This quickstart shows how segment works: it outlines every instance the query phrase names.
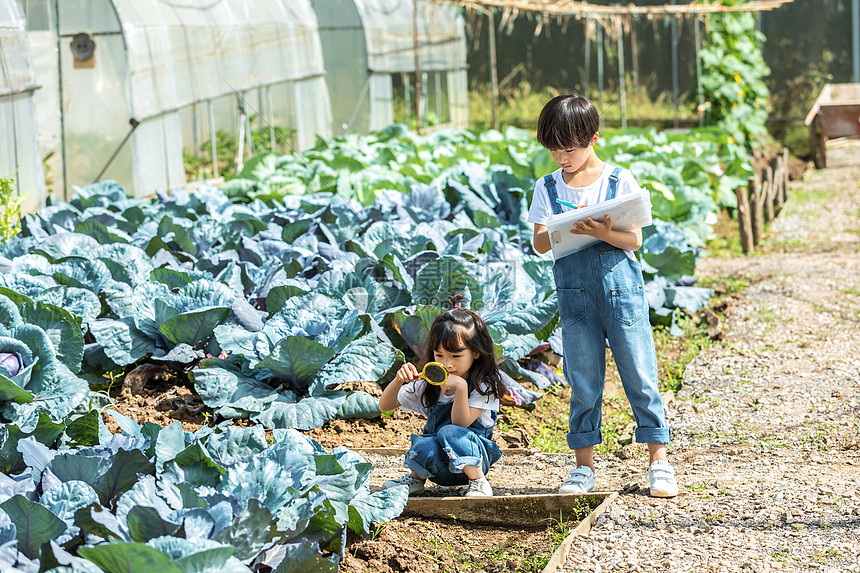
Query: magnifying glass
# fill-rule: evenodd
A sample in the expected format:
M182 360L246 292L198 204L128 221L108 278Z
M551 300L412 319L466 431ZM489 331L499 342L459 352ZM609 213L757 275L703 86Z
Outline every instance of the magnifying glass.
M436 362L428 362L425 366L418 378L423 378L430 384L441 386L448 380L448 371L443 364Z

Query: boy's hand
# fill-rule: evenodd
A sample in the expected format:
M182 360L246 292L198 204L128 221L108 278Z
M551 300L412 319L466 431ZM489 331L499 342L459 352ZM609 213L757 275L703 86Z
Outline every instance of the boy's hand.
M398 371L394 381L402 385L412 381L419 377L419 373L416 367L411 363L405 363Z
M449 375L448 379L443 387L443 391L444 395L449 396L454 395L458 392L464 392L468 393L468 383L462 377L455 375Z
M583 221L578 221L570 232L573 234L583 234L591 236L604 241L609 235L612 228L611 218L607 214L603 222L594 220L590 217Z

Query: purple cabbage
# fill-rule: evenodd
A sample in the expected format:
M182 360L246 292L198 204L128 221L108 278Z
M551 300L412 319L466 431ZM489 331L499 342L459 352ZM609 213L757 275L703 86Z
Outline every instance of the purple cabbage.
M6 370L9 374L9 376L16 376L19 372L22 366L20 357L17 354L13 353L0 352L0 367Z

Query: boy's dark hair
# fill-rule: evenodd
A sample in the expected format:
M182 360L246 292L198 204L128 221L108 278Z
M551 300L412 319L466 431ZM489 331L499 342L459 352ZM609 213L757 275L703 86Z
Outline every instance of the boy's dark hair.
M463 298L463 294L459 293L448 298L451 309L439 314L432 324L424 351L423 364L435 361L435 350L441 346L450 352L470 350L478 354L469 371L468 381L476 392L482 395L495 397L499 400L507 393L496 361L492 339L483 320L473 311L459 306ZM441 386L426 384L421 400L424 407L430 409L435 406L441 393Z
M599 130L600 117L594 105L585 97L573 93L565 95L556 96L545 105L540 114L537 126L537 140L544 147L552 150L577 149L587 147L594 135Z

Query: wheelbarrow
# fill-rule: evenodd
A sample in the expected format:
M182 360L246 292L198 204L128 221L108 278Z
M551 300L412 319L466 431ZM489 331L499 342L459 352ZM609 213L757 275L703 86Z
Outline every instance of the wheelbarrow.
M816 168L826 168L826 142L830 139L842 137L860 136L860 83L847 83L845 84L826 84L815 101L803 123L809 127L810 149Z

